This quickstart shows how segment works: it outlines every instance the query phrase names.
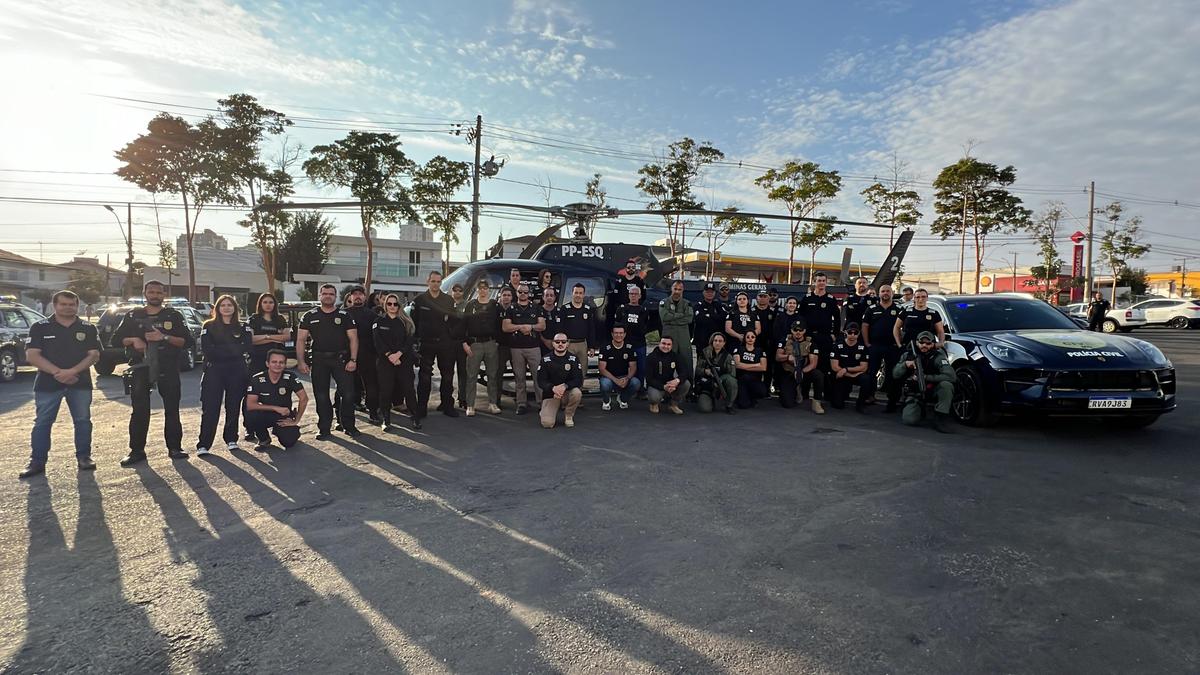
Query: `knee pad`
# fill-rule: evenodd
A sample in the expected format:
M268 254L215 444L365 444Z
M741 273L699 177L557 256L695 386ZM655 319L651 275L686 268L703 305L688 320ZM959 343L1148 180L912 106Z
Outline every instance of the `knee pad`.
M697 399L697 407L702 412L708 413L713 411L714 407L713 397L706 393L701 393Z

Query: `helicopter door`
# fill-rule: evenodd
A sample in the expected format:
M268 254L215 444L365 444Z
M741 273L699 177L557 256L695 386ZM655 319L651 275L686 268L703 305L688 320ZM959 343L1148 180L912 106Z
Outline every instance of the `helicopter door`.
M561 304L569 303L576 282L584 285L585 299L590 301L603 312L607 292L604 278L597 276L588 276L573 274L567 274L563 282Z

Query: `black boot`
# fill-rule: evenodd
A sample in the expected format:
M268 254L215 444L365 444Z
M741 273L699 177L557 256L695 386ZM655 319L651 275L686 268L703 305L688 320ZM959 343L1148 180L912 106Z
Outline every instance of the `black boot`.
M935 412L933 419L933 426L935 430L941 433L948 434L954 433L950 425L950 414L938 413Z

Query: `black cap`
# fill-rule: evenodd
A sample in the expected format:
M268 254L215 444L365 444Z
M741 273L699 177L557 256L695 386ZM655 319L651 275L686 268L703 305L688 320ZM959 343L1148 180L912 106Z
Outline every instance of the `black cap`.
M366 292L364 286L360 285L354 285L349 289L348 293L362 292L364 293Z
M849 332L850 330L859 331L859 324L855 322L848 322L844 327L844 332Z
M714 282L706 282L704 285L703 290L716 290L717 286Z
M766 290L760 290L757 292L757 296L766 296L768 295L768 291Z
M723 290L729 290L730 288L729 284L725 283L721 283L723 284L720 284L720 289Z
M792 322L790 326L791 330L806 329L806 322L801 319L797 319Z

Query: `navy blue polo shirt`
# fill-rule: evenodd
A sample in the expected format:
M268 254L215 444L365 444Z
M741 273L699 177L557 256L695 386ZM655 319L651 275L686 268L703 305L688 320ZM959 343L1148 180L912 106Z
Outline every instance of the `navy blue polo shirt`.
M101 347L96 326L77 319L71 326L64 326L52 317L37 322L30 327L28 348L40 350L43 357L58 368L71 368L83 360L91 350L99 351ZM39 371L35 380L34 391L56 391L65 389L69 386L58 382L51 374ZM92 389L93 384L90 369L78 375L78 381L69 387L79 389Z

